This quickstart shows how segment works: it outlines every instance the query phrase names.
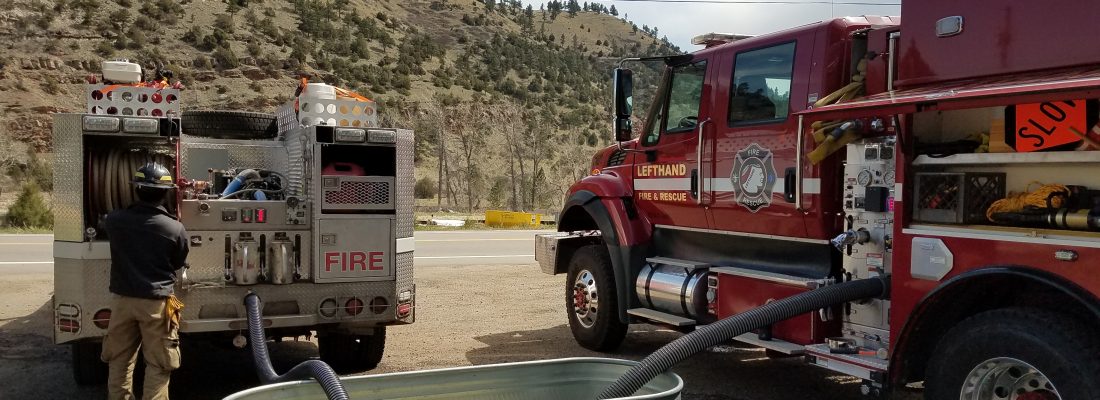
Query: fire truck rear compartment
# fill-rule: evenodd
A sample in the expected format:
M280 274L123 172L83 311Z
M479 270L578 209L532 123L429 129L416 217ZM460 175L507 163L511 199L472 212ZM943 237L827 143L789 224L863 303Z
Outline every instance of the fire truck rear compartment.
M84 190L86 194L83 206L84 223L86 234L95 234L94 238L100 240L106 239L105 232L101 225L103 218L113 210L126 208L136 200L132 185L133 173L141 166L148 162L156 162L167 167L176 176L174 147L160 138L141 138L110 136L86 135L80 163ZM168 202L169 212L175 212L174 202ZM93 228L94 232L86 229Z

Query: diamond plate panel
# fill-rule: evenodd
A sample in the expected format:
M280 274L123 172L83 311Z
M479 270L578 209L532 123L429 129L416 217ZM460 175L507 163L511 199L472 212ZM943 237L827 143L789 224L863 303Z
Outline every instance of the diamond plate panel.
M291 99L291 100L278 107L276 111L276 116L279 132L281 134L300 128L301 124L298 122L296 110L297 99Z
M309 200L309 195L306 182L312 173L310 160L312 159L312 150L313 146L309 142L308 134L312 133L312 129L295 128L284 133L284 140L288 154L288 164L287 176L289 180L288 194L300 197L305 200Z
M171 117L180 116L180 90L167 88L161 89L142 87L116 86L110 88L106 85L86 85L86 113L102 115L128 115L162 117L166 116Z
M222 168L223 166L198 165L197 158L189 157L189 153L194 149L205 149L226 150L228 157L228 169L243 169L248 168L274 170L279 172L286 171L288 166L288 152L286 147L281 141L252 141L217 139L181 135L181 176L194 179L206 179L208 175L208 169L212 167Z
M395 294L407 290L415 292L414 269L414 252L407 252L403 253L399 253L396 258L396 286ZM411 315L405 318L400 320L407 323L414 323L416 313L414 311ZM413 302L415 310L416 299L414 298Z
M82 114L54 114L52 131L54 148L54 195L53 204L55 240L79 242L84 241L84 215L83 211L84 187L84 171L82 125Z
M188 231L188 235L193 238L198 237L203 241L200 246L191 245L187 260L189 266L187 285L212 286L225 286L224 276L225 268L225 252L224 241L227 234L234 241L242 231ZM310 231L278 231L286 233L293 241L294 235L301 235L301 271L302 279L306 280L311 279L312 239ZM266 236L269 242L275 235L276 231L249 231L257 241L261 234Z
M414 213L415 199L414 194L415 178L414 173L415 169L414 162L414 131L399 129L397 133L397 166L395 200L397 221L396 222L396 238L412 237L414 233Z
M396 281L397 291L399 292L403 290L411 290L414 283L414 252L407 252L403 253L399 253L396 258Z

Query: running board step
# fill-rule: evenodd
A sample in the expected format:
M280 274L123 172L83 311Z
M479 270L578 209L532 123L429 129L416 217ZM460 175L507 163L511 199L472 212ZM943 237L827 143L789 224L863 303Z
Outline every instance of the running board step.
M732 339L748 344L790 355L802 355L805 351L805 346L792 343L777 339L765 340L759 339L758 335L750 332L735 337Z
M876 382L884 382L889 361L873 356L868 356L849 354L836 354L831 352L826 344L806 345L806 361L811 364L816 365L834 371Z
M706 268L710 266L709 263L686 260L663 257L651 257L646 259L648 263L676 266L685 268L692 270L700 268Z
M649 320L677 327L682 327L693 326L698 323L694 320L667 313L645 308L636 308L634 309L630 309L626 312L630 315Z

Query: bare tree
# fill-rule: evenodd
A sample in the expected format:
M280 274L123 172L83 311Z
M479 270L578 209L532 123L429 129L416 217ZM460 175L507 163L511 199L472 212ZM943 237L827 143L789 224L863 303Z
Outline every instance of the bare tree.
M538 178L543 174L542 168L545 162L553 162L552 146L554 135L558 130L558 123L549 110L545 109L539 111L534 111L528 114L525 141L525 150L531 164L531 176L529 190L529 204L532 209L538 207L541 186Z
M483 107L473 105L477 103L469 103L456 107L455 117L449 129L454 132L458 147L457 150L461 165L459 171L461 178L458 183L462 185L466 199L466 211L472 211L480 207L480 202L485 184L485 179L483 167L487 160L488 155L485 151L488 144L489 130L484 127L484 121L488 121L491 117ZM448 179L449 182L454 183L456 179Z
M509 164L509 180L511 192L510 209L514 211L525 209L523 196L519 193L526 178L526 164L524 158L524 136L526 129L526 125L524 121L524 105L509 101L498 105L495 109L495 116L506 144L506 153Z

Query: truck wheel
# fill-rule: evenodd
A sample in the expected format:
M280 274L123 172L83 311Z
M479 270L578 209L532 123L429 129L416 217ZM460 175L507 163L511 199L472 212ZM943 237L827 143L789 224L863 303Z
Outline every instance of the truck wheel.
M569 326L576 341L585 348L597 351L611 351L617 348L624 339L628 325L620 321L618 316L619 308L611 263L605 247L601 245L590 245L578 249L570 260L566 291L566 307L569 317Z
M181 118L181 128L183 133L188 135L224 139L270 139L277 136L277 129L276 118L273 114L239 111L203 110L183 111Z
M71 344L72 362L73 377L78 385L98 385L106 383L108 374L108 365L100 359L102 348L102 343L98 342L77 342Z
M384 352L386 331L385 327L375 328L373 335L362 335L330 334L318 337L319 356L321 360L329 364L337 373L344 374L371 370L377 367L381 360Z
M1081 326L1073 320L1054 313L1036 309L1012 308L982 313L965 320L949 331L937 346L926 372L926 398L934 400L990 400L999 399L1046 400L1062 399L1089 400L1100 399L1100 350L1100 342L1093 332Z

